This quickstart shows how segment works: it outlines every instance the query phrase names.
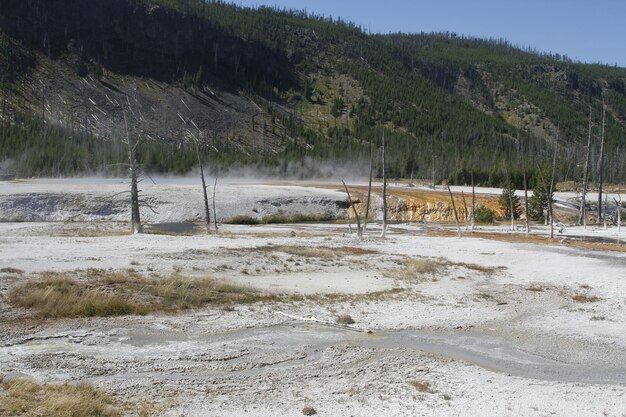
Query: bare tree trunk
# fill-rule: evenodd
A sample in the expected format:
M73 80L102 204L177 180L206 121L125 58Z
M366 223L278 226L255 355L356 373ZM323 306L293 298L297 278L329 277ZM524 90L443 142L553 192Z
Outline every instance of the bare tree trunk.
M599 160L598 167L598 199L597 222L600 223L602 219L602 198L603 176L604 150L605 138L605 112L604 101L603 104L603 114L602 121L601 140L601 144Z
M549 210L550 220L550 238L553 238L554 225L553 208L553 201L551 197L554 192L555 186L557 155L559 135L557 131L557 138L555 142L554 149L552 167L550 187L550 192L548 195Z
M41 110L42 124L45 125L45 99L46 101L45 94L45 86L42 80L39 80L41 85Z
M464 212L465 226L465 230L468 230L468 210L465 197L464 196L464 192L462 191L461 193L463 205L464 205Z
M352 233L351 219L349 213L349 207L347 210L347 217L349 229L349 233L352 234L353 232Z
M435 161L434 144L434 140L432 135L432 133L430 137L431 153L431 157L432 163L431 167L432 179L432 186L434 190L436 182L435 175Z
M524 195L525 199L524 203L525 217L525 234L529 234L530 230L529 223L528 200L527 176L527 156L524 152L523 171L523 175Z
M472 188L472 203L471 224L471 230L473 231L475 227L475 191L474 174L473 169L471 174Z
M588 139L586 151L586 155L584 171L582 183L582 193L579 224L583 224L586 229L587 222L586 219L587 215L586 208L586 194L588 190L589 169L590 161L591 136L592 132L592 111L590 105L589 118L589 122Z
M357 235L359 239L362 239L362 230L361 226L360 217L352 199L348 189L344 181L343 179L342 182L348 197L349 202L353 210L357 223Z
M448 183L447 187L450 196L451 202L453 209L457 230L458 235L459 239L462 236L459 221L458 214L457 212L455 202L449 185Z
M131 197L131 229L133 234L141 233L142 229L141 225L139 205L138 178L138 168L135 156L136 145L133 141L126 113L124 111L124 117L126 128L128 152L131 187L130 193Z
M382 152L382 162L383 168L382 166L383 180L383 221L381 235L382 238L385 238L386 234L387 224L387 188L386 165L386 151L385 132L383 126L383 133L382 137L383 141Z
M210 217L209 202L207 192L207 185L206 185L202 162L200 157L199 144L200 139L199 134L200 136L200 132L198 129L198 142L196 148L197 157L200 170L201 178L203 193L204 201L205 217L206 233L209 234L210 232L210 224L211 222Z
M369 213L371 198L372 178L373 172L373 160L372 143L370 140L370 168L369 175L368 192L367 199L365 216L363 224L363 234L366 230L367 223L368 221Z
M509 194L510 213L511 227L511 232L514 232L515 230L515 224L514 215L515 217L513 202L513 194L515 191L514 189L512 194L510 191ZM512 188L512 183L511 186Z
M213 190L213 199L214 227L216 234L218 231L217 219L216 204L216 188L218 180L217 176L215 179Z
M619 201L617 198L613 198L614 201L616 206L617 218L618 233L621 233L621 196L618 195Z

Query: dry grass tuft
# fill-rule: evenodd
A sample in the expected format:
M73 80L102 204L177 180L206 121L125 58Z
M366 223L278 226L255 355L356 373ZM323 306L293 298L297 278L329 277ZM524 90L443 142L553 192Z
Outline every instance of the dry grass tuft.
M504 271L508 268L504 266L487 266L475 264L463 263L451 263L451 265L458 266L471 270L479 272L488 275L492 275L498 272Z
M269 245L250 249L251 251L270 252L280 252L291 255L310 258L333 259L345 256L359 256L378 253L376 251L372 250L355 247L333 247L319 246L313 247L281 245Z
M348 314L342 314L337 317L336 321L338 324L342 324L347 325L354 324L355 322L352 317Z
M584 303L588 303L597 302L601 300L602 299L596 296L591 296L583 294L577 294L573 296L572 295L572 299L577 302Z
M596 315L592 316L590 320L595 321L603 321L607 320L607 317L605 316L594 316Z
M421 282L430 281L437 281L435 274L445 267L445 264L440 260L416 258L411 258L402 262L403 267L390 269L384 272L385 277Z
M78 284L63 274L47 274L42 281L24 283L12 289L9 294L9 301L15 305L37 310L40 317L50 318L89 316L113 316L137 313L137 306L118 296L110 294Z
M12 274L16 274L20 275L24 273L24 271L20 269L11 267L5 267L0 269L0 273Z
M420 392L425 393L432 393L435 391L433 391L431 383L427 381L411 380L407 381L407 382Z
M528 235L524 234L520 234L474 231L470 234L474 237L498 241L517 243L546 244L551 245L559 241L555 239L550 240L548 237L532 234ZM569 241L567 245L586 249L626 252L626 245L614 243L603 243L580 241L575 240ZM452 231L439 229L435 230L432 229L427 232L433 236L456 237L456 232Z
M108 395L87 384L72 385L68 384L39 384L27 379L15 379L11 380L0 381L0 416L40 417L38 416L57 417L119 417L123 415L123 411L120 405Z
M527 291L536 292L543 292L544 290L544 288L538 285L534 284L526 288Z
M306 416L310 416L318 414L314 407L309 406L305 406L302 410L302 414Z
M276 300L277 296L215 280L211 277L199 278L187 278L176 272L169 276L164 277L156 275L146 278L133 271L115 272L99 270L90 270L80 272L87 275L76 281L71 273L45 273L40 280L27 282L14 287L9 294L9 301L14 305L35 310L40 318L50 318L98 316L140 315L156 311L175 311L212 304L226 305Z
M486 300L493 300L494 297L490 294L483 292L481 292L476 295L479 299Z

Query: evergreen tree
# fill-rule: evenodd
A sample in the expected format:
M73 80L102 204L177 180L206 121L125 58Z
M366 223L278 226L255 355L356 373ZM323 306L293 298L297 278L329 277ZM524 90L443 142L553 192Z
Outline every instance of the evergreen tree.
M548 199L547 194L541 182L537 182L533 190L533 195L530 197L528 207L529 213L529 217L533 220L542 222L545 221L545 213L547 209L548 205Z
M503 217L505 219L510 219L511 213L511 206L512 204L514 219L519 219L522 212L521 204L520 199L515 193L515 189L511 183L508 187L504 188L501 195L499 199L499 204L504 214Z

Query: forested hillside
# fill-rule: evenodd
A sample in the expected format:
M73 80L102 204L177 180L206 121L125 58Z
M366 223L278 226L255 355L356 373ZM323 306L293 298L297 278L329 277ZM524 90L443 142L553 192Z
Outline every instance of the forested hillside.
M531 174L548 163L554 144L558 142L559 179L580 181L586 150L590 111L592 122L592 180L597 176L603 103L605 113L605 179L612 182L626 182L626 68L570 62L569 58L515 48L505 41L467 38L452 34L372 35L350 23L299 12L264 8L253 10L223 3L194 0L67 0L62 2L5 0L0 11L0 55L1 85L0 159L20 176L115 172L125 153L120 141L130 132L141 139L139 158L149 171L184 173L196 164L196 140L200 140L203 157L213 170L235 165L264 166L280 173L302 160L348 162L368 168L370 149L379 149L383 128L389 140L389 171L393 177L417 177L465 183L473 172L477 183L498 186L509 179L520 184L524 164Z

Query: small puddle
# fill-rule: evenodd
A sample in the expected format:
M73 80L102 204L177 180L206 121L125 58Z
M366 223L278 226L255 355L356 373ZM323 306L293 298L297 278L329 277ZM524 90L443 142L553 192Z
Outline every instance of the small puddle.
M441 333L417 331L402 331L391 333L383 333L383 337L376 339L367 338L359 342L360 346L376 347L414 349L444 357L469 363L494 371L525 378L553 381L578 383L626 385L626 369L609 367L603 368L587 366L579 364L563 362L524 351L507 340L486 335L453 333Z
M170 234L183 235L190 235L195 234L198 230L199 225L195 223L191 222L173 222L169 223L164 223L144 224L144 231L146 232Z

